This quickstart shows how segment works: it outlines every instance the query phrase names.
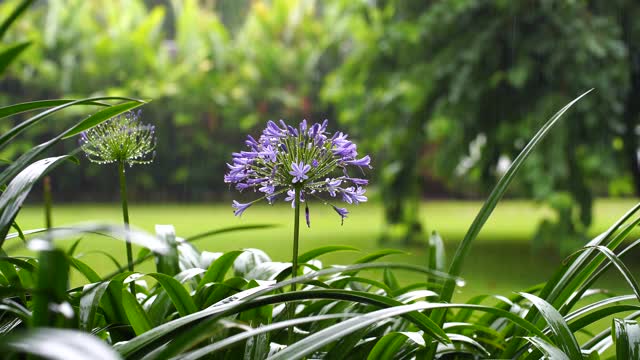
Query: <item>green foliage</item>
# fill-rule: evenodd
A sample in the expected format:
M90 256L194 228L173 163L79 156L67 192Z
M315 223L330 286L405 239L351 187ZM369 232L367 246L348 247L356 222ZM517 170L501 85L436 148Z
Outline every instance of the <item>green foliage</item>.
M593 191L606 191L606 183L628 173L627 185L635 184L636 192L640 191L640 174L636 151L639 139L634 130L640 120L640 106L636 105L640 89L640 67L637 63L640 29L634 20L640 9L634 1L543 2L449 0L433 2L399 0L382 2L340 1L333 18L327 16L336 42L348 44L338 67L330 73L323 89L323 98L335 106L341 120L360 125L365 118L367 126L357 126L371 140L370 146L380 151L382 191L388 224L387 237L403 239L408 242L420 237L416 203L427 186L420 186L419 180L424 163L430 165L424 180L439 179L458 193L476 194L492 186L523 147L531 133L540 126L538 120L579 93L593 87L597 91L578 106L570 118L549 136L549 144L531 156L512 191L548 202L558 190L569 194L573 202L571 218L560 212L559 226L547 223L538 236L550 241L558 237L569 240L563 247L574 245L573 239L582 239L591 221Z
M452 301L462 267L478 234L537 144L549 133L560 117L584 94L564 107L536 133L507 169L471 225L447 272L442 239L434 232L429 242L428 266L376 262L382 258L402 252L394 249L372 252L345 266L324 266L318 257L336 251L355 251L353 247L330 245L301 254L302 275L293 270L295 264L275 262L258 248L214 254L198 250L191 241L228 232L260 228L255 226L216 229L184 239L175 236L175 230L169 225L157 226L157 237L130 228L98 224L21 231L14 221L22 203L37 180L70 154L36 161L47 149L71 136L145 103L134 99L114 97L32 102L0 108L0 114L6 117L48 108L8 129L0 138L0 147L14 144L25 129L34 127L47 117L70 107L101 106L99 111L72 126L66 125L46 142L28 149L0 172L0 185L6 185L0 198L0 248L7 239L21 237L36 256L13 256L0 249L0 350L9 359L23 358L25 354L54 359L134 359L267 358L271 359L342 358L452 359L457 358L596 359L614 354L618 358L638 358L640 349L640 286L621 258L639 245L640 241L624 243L640 222L639 203L605 231L567 258L548 282L507 297L479 296L461 304ZM77 240L68 252L60 249L58 240L90 232L144 246L139 256L113 274L101 275L74 254ZM620 272L633 294L597 296L603 291L591 287L611 264ZM402 287L397 271L410 271L420 274L429 281ZM140 273L125 270L154 257L158 272ZM88 282L79 287L69 287L70 269L78 270ZM286 1L272 4L275 15L287 15ZM517 72L509 77L515 84L526 81L526 76ZM474 7L457 1L453 13ZM256 21L268 19L272 14L260 13L259 2ZM106 11L125 24L133 19ZM364 270L383 270L379 277L364 274ZM372 16L395 15L391 7ZM185 2L184 12L195 9L194 2ZM11 225L19 230L14 234L7 234ZM24 1L11 14L20 14ZM91 2L76 2L79 9ZM580 333L586 333L587 341L581 342ZM602 323L614 316L611 325ZM505 2L500 9L512 9ZM0 36L7 28L0 24ZM293 309L292 318L285 309ZM189 51L198 52L197 44ZM52 1L54 7L63 3Z
M219 196L223 185L222 177L214 175L224 173L232 146L243 137L242 132L267 119L294 119L319 117L325 111L317 98L325 70L331 63L329 35L318 18L321 6L314 2L281 0L253 3L238 26L226 27L213 9L196 0L163 2L153 6L142 0L129 1L125 12L120 2L101 3L81 0L54 0L37 4L16 23L23 31L11 35L17 41L28 39L40 46L30 46L25 57L9 69L9 78L18 83L20 88L0 100L0 104L67 95L86 97L95 94L120 95L153 98L156 102L145 108L143 117L158 127L157 165L144 170L132 169L130 193L134 196L149 188L177 199L201 199L203 194ZM83 167L74 170L74 175L54 178L55 185L70 195L90 181L98 188L107 188L111 180L107 169ZM33 139L60 127L54 123L51 127L33 129ZM166 173L160 164L173 164L173 172ZM210 161L197 161L205 155ZM10 150L4 157L12 158Z

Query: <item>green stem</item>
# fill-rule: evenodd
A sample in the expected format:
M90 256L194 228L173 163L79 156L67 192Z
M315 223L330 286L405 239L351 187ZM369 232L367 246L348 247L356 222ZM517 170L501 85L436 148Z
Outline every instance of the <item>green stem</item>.
M125 165L124 161L119 161L119 170L120 188L122 208L124 226L126 231L127 232L125 236L127 259L128 266L128 270L132 272L134 271L134 266L132 248L128 233L129 229L129 215L128 211L127 190L126 180L125 173ZM131 293L135 295L135 283L131 281L130 286Z
M298 250L299 238L300 216L300 199L301 187L297 185L294 190L294 223L293 246L291 278L296 278L298 271ZM289 303L289 319L293 319L295 316L295 305ZM291 344L293 340L294 335L293 333L294 329L293 326L289 328L288 335L289 344ZM296 285L294 282L291 286L291 291L294 292L296 291Z
M44 194L45 216L45 225L47 230L50 230L52 227L52 203L51 184L50 177L46 176L44 179L44 183L43 190Z

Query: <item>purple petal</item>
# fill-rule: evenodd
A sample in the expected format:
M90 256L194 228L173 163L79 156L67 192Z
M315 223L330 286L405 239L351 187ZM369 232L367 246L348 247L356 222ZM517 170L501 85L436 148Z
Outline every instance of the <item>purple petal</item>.
M234 215L237 216L241 216L244 211L253 204L251 203L239 203L238 201L234 200L233 199L232 207L237 210L234 210Z

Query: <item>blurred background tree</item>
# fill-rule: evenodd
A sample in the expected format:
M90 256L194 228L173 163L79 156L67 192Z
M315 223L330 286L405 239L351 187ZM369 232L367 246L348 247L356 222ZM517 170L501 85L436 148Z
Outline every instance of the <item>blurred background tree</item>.
M597 93L584 100L527 164L516 186L516 192L550 204L557 217L542 224L537 239L572 238L580 241L591 221L593 194L606 192L619 193L640 192L640 186L629 187L629 173L635 181L638 174L637 93L633 83L637 75L637 30L629 19L637 13L639 6L633 2L563 1L471 1L457 0L430 2L417 1L341 2L342 11L349 14L345 21L348 31L339 30L335 35L351 47L342 64L328 79L323 95L339 109L339 119L355 123L364 119L372 126L365 127L377 135L371 145L385 154L381 178L387 221L390 227L387 237L410 240L420 237L416 214L417 202L425 190L420 185L419 171L427 161L432 176L439 178L455 192L470 195L491 187L534 132L555 110L586 89L595 88Z
M145 201L222 199L227 192L221 178L230 154L245 132L255 132L268 119L293 121L328 119L357 136L367 152L375 153L373 183L379 186L387 225L380 240L408 243L424 241L424 224L420 223L419 207L425 197L482 197L545 119L571 99L591 87L597 91L584 99L527 163L511 191L512 196L527 196L549 205L556 213L541 225L536 239L582 238L591 221L593 196L640 194L639 140L640 48L639 4L630 0L559 1L385 0L261 0L125 0L113 1L51 0L37 2L17 24L11 41L32 40L37 46L30 46L0 84L0 105L64 95L82 98L106 91L107 95L132 95L156 100L144 109L144 119L158 124L157 165L139 172L132 168L132 195ZM104 191L114 179L101 167L68 167L53 181L63 200L107 200L114 195ZM31 131L34 141L62 128L63 118L54 119L46 126ZM16 152L31 145L27 140L1 153L0 158L12 159ZM13 8L15 0L0 3L1 13ZM5 131L11 124L0 124Z

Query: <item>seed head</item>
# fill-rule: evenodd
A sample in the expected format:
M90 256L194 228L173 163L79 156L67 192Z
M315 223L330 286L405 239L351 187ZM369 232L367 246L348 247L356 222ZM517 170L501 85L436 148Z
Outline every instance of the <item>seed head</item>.
M100 164L107 164L117 162L123 162L132 166L135 164L148 164L152 162L155 156L154 150L156 145L155 128L153 125L143 124L140 121L141 111L135 112L128 112L113 118L82 133L79 142L88 159L93 162Z

